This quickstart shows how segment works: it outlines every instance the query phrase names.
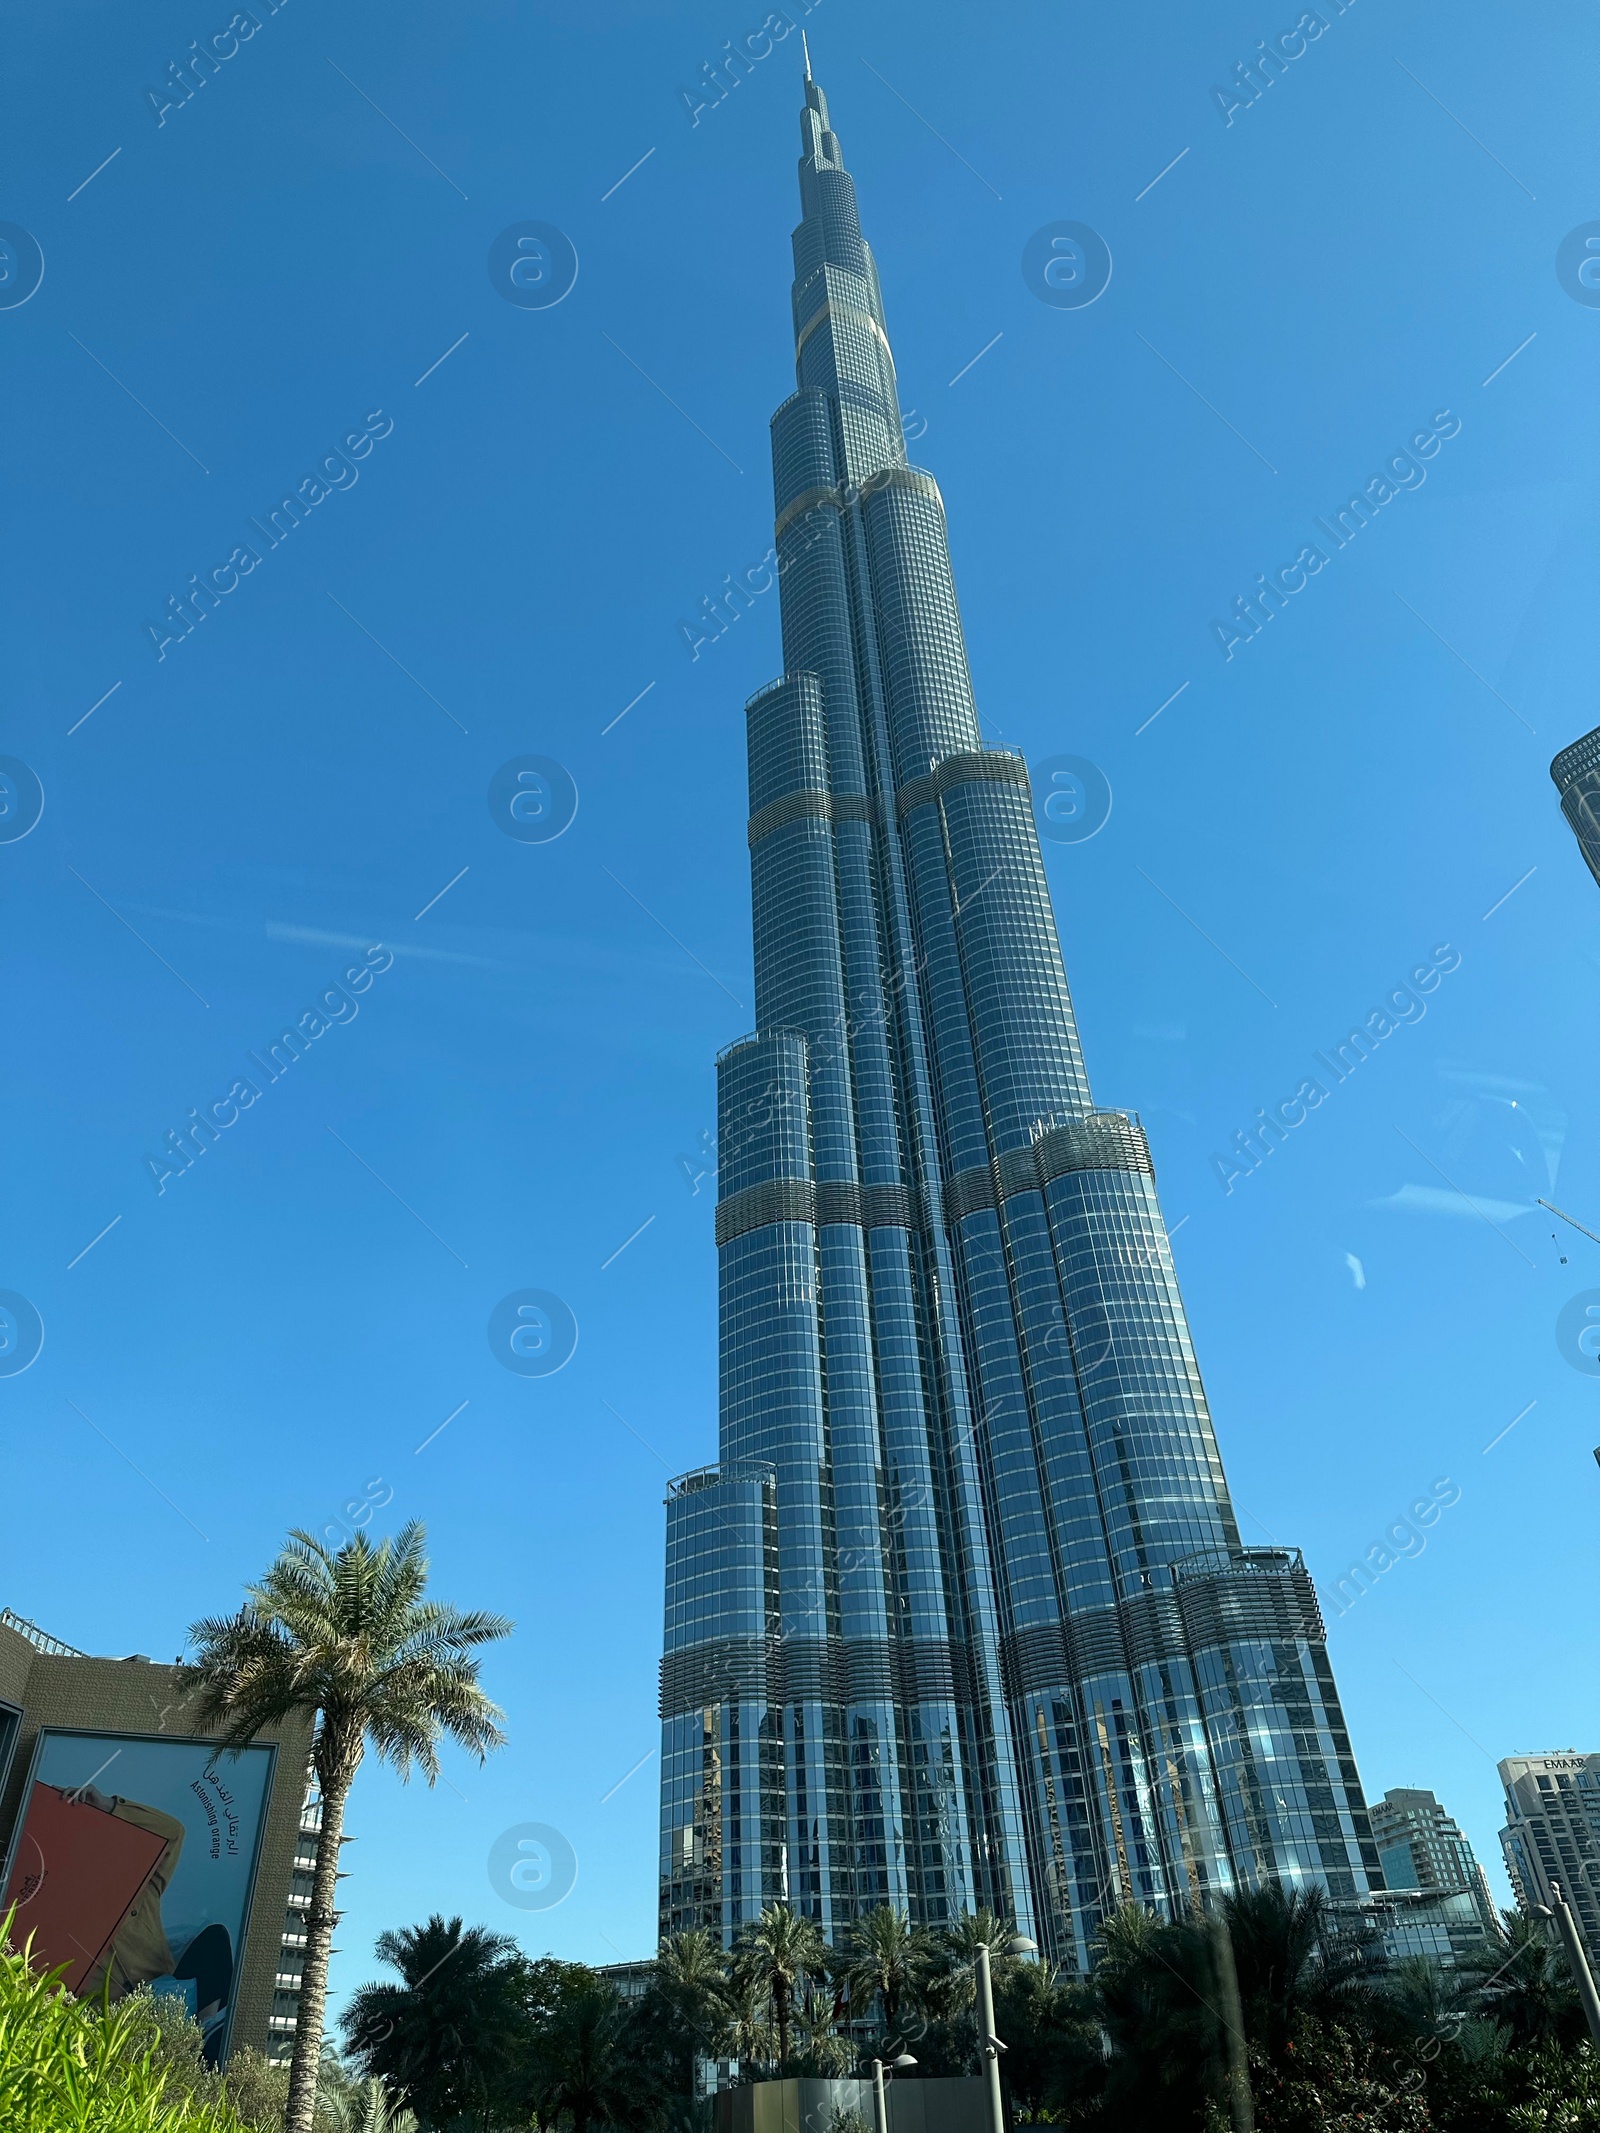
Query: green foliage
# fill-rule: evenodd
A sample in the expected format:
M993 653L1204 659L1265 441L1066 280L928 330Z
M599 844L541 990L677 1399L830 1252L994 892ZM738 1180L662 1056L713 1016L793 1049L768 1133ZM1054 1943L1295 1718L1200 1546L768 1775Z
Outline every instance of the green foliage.
M228 2106L250 2133L282 2133L288 2099L289 2073L288 2064L270 2061L252 2046L231 2051L225 2069L219 2072L204 2061L205 2034L176 1997L152 1995L141 1988L124 2003L131 2014L130 2051L151 2050L152 2064L166 2076L166 2096ZM336 2053L324 2048L315 2110L314 2133L361 2133L351 2116L355 2086Z
M1106 1919L1088 1977L1007 1954L1011 1926L981 1912L941 1931L914 1928L888 1908L869 1913L831 1950L805 1915L776 1904L746 1926L731 1952L699 1930L664 1943L644 1995L627 2001L582 1965L528 1960L496 1935L437 1918L379 1943L403 1982L362 1988L345 2019L350 2048L362 2074L384 2075L430 2133L709 2133L709 2106L694 2100L694 2059L737 2058L745 2081L777 2073L866 2074L872 2057L908 2048L917 2063L896 2079L982 2073L974 1989L977 1950L988 1948L1011 2117L1085 2133L1509 2133L1600 2133L1600 2057L1572 2039L1573 1998L1562 1955L1538 1930L1510 1921L1505 1942L1477 1967L1451 1974L1413 1961L1380 1972L1333 1931L1319 1894L1267 1889L1169 1923L1131 1905ZM864 2133L845 2108L826 2133Z
M1435 2124L1454 2133L1600 2133L1600 2059L1589 2044L1570 2051L1548 2040L1525 2049L1507 2048L1476 2058L1448 2056L1434 2069L1429 2091Z
M345 2108L345 2133L417 2133L417 2121L413 2113L397 2102L387 2085L380 2079L371 2079L352 2090Z
M902 2039L903 2016L914 2009L937 1963L938 1947L929 1932L911 1925L905 1914L884 1903L848 1928L838 1972L852 2014L867 2013L874 2017L886 2045Z
M134 1997L115 2006L77 2001L59 1989L60 1974L32 1971L25 1954L0 1947L0 2126L8 2133L248 2133L245 2125L222 2095L184 2088L180 2072L186 2049L170 2045L165 2029L151 2022L148 2006Z
M429 2128L460 2122L491 2124L515 2109L517 2098L517 2047L541 2014L548 2018L556 1999L544 1970L576 1969L580 1966L532 1965L509 1938L435 1914L419 1927L384 1932L376 1945L379 1958L399 1973L400 1984L370 1983L355 1992L340 2022L351 2054L365 2080L380 2080Z
M1587 2036L1580 2006L1563 1954L1539 1922L1515 1911L1504 1913L1505 1942L1477 1959L1470 1969L1481 2010L1506 2030L1513 2045L1531 2047L1553 2042L1575 2048Z
M835 2105L830 2112L826 2124L825 2133L869 2133L867 2122L862 2113L852 2106Z
M1256 2041L1249 2046L1248 2064L1257 2133L1357 2133L1380 2125L1386 2133L1423 2133L1437 2122L1430 2116L1422 2071L1415 2063L1390 2065L1373 2040L1336 2022L1323 2023L1310 2016L1300 2016L1272 2052Z
M770 1905L740 1932L735 1951L734 1972L747 1985L754 1985L770 2006L777 2047L776 2062L778 2071L787 2071L793 2054L796 2002L807 1999L811 1987L827 1975L828 1951L816 1923L784 1903Z
M549 2017L531 2039L527 2062L527 2095L541 2127L570 2126L573 2133L587 2133L594 2126L626 2128L644 2125L652 2114L644 2070L632 2048L629 2022L620 1997L606 1981L593 1977L564 1989Z
M1105 2088L1107 2066L1095 1992L1087 1981L1064 1976L1045 1964L1013 1961L995 1986L996 2027L1008 2046L1004 2077L1014 2108L1024 2117L1071 2125L1091 2123ZM969 2058L951 2071L969 2073L979 2070L974 2027Z
M480 1756L503 1743L498 1710L479 1688L475 1647L510 1634L509 1621L480 1611L461 1611L425 1596L429 1569L423 1527L415 1520L375 1546L363 1531L335 1553L307 1532L295 1531L236 1615L199 1621L189 1631L198 1656L180 1672L180 1688L197 1695L203 1716L221 1725L230 1744L242 1746L296 1712L317 1715L314 1761L324 1787L352 1774L366 1744L405 1778L415 1766L431 1784L438 1776L437 1742L446 1733Z
M297 1529L236 1614L196 1622L189 1632L197 1657L179 1672L179 1688L193 1696L198 1715L236 1747L298 1715L315 1721L311 1760L320 1790L321 1813L302 1971L300 2024L295 2039L284 2118L288 2133L316 2133L320 2057L343 1816L349 1788L368 1748L405 1778L416 1768L431 1786L439 1773L437 1746L446 1737L481 1757L503 1743L499 1710L480 1687L478 1647L510 1633L508 1621L481 1611L462 1611L426 1596L429 1569L422 1526L414 1520L375 1546L362 1531L336 1553Z

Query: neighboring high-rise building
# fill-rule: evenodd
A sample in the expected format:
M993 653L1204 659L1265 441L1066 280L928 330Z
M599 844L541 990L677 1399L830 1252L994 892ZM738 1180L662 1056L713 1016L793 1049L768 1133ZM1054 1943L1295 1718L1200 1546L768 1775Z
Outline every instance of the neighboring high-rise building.
M1559 1883L1573 1914L1591 1967L1600 1971L1600 1753L1566 1752L1505 1758L1497 1765L1507 1798L1507 1826L1500 1832L1508 1873L1520 1907L1525 1911L1551 1906L1551 1882Z
M1550 774L1560 794L1560 805L1578 841L1579 847L1592 874L1600 883L1600 726L1559 752L1550 765Z
M1375 1900L1389 1914L1385 1936L1392 1956L1422 1951L1455 1962L1501 1935L1498 1915L1483 1872L1464 1833L1429 1790L1394 1788L1370 1806L1370 1820L1388 1894ZM1421 1937L1435 1935L1435 1944L1423 1947Z
M885 1901L932 1925L985 1905L1016 1920L1054 1960L1082 1969L1106 1910L1130 1899L1166 1912L1268 1879L1354 1901L1381 1880L1312 1584L1297 1550L1242 1546L1185 1318L1143 1128L1133 1113L1096 1107L1083 1064L1022 758L981 740L937 484L907 462L880 286L822 91L806 73L793 298L797 388L772 421L785 674L747 704L757 1030L719 1057L720 1465L676 1480L668 1497L660 1927L733 1932L769 1902L787 1899L829 1934Z

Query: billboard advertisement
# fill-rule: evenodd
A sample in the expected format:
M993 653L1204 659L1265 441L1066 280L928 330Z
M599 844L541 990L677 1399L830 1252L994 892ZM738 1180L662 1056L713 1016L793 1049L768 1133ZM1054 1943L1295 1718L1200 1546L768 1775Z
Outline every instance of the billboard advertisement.
M30 1938L38 1967L66 1966L64 1985L78 1996L97 1995L108 1982L113 2001L139 1986L178 1997L205 2031L207 2059L217 2065L225 2053L275 1752L267 1746L225 1752L215 1742L45 1729L41 1732L0 1913L15 1905L12 1940L19 1947Z

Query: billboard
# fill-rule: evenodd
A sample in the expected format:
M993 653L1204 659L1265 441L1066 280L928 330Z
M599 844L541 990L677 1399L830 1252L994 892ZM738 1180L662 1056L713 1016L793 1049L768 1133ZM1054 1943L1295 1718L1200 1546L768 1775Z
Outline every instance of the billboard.
M264 1745L226 1752L210 1741L42 1729L0 1912L16 1905L11 1941L19 1947L32 1936L33 1961L40 1967L66 1966L64 1986L79 1996L97 1995L107 1983L113 2001L140 1985L179 1998L205 2031L207 2060L220 2064L226 2048L275 1753Z

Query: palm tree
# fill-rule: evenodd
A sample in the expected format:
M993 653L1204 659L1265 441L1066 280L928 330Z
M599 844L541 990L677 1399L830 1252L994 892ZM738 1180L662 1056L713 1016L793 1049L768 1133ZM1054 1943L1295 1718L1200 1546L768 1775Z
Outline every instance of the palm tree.
M1093 1989L1086 1980L1068 1976L1043 1961L1014 1961L996 1995L997 2024L1009 2047L1004 2063L1005 2087L1018 2117L1030 2121L1047 2120L1077 2122L1103 2086L1105 2073L1101 2033L1094 2017Z
M764 1981L737 1965L730 1974L726 1990L726 2014L723 2032L729 2056L737 2059L742 2067L770 2067L777 2041L771 2018L771 2000Z
M631 2048L630 2026L620 1996L605 1982L591 1977L567 1990L533 2038L527 2071L529 2099L541 2127L552 2128L565 2118L574 2133L588 2133L591 2126L625 2127L640 2121L647 2111L643 2074Z
M1459 2028L1462 2020L1462 1996L1460 1972L1443 1970L1431 1957L1415 1956L1396 1960L1378 1979L1371 2008L1375 2026L1386 2034L1391 2030L1408 2044L1440 2037L1452 2028Z
M835 1989L829 1974L832 1964L831 1955L824 1953L825 1970L809 1978L793 2002L792 2013L794 2058L788 2070L804 2078L834 2078L855 2072L861 2055L857 2044L837 2031L836 2025L845 2010L844 1994Z
M846 1940L841 1975L852 2009L878 2007L886 2036L892 2039L899 2034L901 2010L917 1999L934 1960L934 1946L924 1929L913 1927L904 1914L885 1902L851 1925Z
M346 2133L416 2133L417 2122L411 2111L395 2101L393 2094L382 2079L375 2078L366 2082L354 2093L347 2110Z
M638 2059L650 2065L655 2090L665 2101L665 2115L669 2123L691 2123L695 2105L694 2063L698 2057L716 2058L728 2051L732 2016L727 1958L718 1937L698 1927L667 1938L660 1947L645 1995L629 2008Z
M381 2079L432 2123L487 2111L505 2090L506 2071L529 2024L523 2016L527 1966L512 1939L435 1914L422 1926L383 1932L375 1945L378 1958L399 1972L402 1984L370 1983L358 1988L340 2020L348 2047L367 2079Z
M648 1998L650 2012L658 2012L675 2035L680 2048L691 2045L703 2056L718 2057L729 2021L729 1966L721 1941L704 1928L694 1928L663 1941L654 1964Z
M1361 1950L1333 1937L1324 1892L1316 1886L1300 1892L1271 1883L1227 1897L1222 1908L1235 1963L1246 2032L1276 2061L1301 2018L1308 2015L1325 2022L1347 2014L1369 1975L1370 1960Z
M976 1912L960 1914L953 1923L943 1928L931 1944L937 1966L925 1980L924 1988L943 2013L951 2014L976 2006L976 1960L981 1946L989 1949L993 1986L996 1993L1019 1966L1019 1959L1009 1951L1016 1927L982 1906Z
M780 2075L790 2060L793 2010L797 1993L802 1993L808 1980L826 1973L826 1948L816 1923L782 1902L768 1906L740 1935L737 1951L737 1964L749 1978L758 1979L771 2005L777 2036Z
M1477 2011L1509 2032L1511 2044L1524 2047L1559 2041L1577 2042L1583 2033L1580 2006L1563 1951L1555 1944L1544 1924L1519 1911L1503 1912L1505 1937L1463 1963L1461 1968L1471 1984Z
M1099 1960L1092 1976L1093 2007L1110 2052L1105 2091L1112 2122L1132 2133L1170 2133L1203 2125L1208 2100L1221 2103L1218 2002L1211 1945L1202 1924L1165 1924L1132 1902L1109 1914L1099 1931Z
M503 1743L499 1711L480 1687L473 1648L508 1634L512 1625L497 1615L456 1609L425 1597L428 1571L424 1529L415 1520L375 1547L362 1531L336 1553L297 1529L236 1615L201 1620L189 1632L197 1657L179 1673L180 1687L195 1694L199 1716L236 1749L298 1713L316 1722L311 1758L322 1806L284 2133L312 2133L344 1813L351 1784L368 1746L406 1780L415 1765L432 1786L438 1774L437 1745L445 1735L481 1757Z

